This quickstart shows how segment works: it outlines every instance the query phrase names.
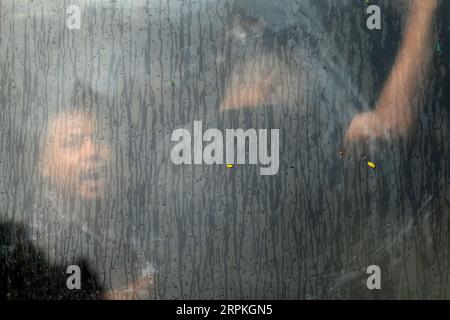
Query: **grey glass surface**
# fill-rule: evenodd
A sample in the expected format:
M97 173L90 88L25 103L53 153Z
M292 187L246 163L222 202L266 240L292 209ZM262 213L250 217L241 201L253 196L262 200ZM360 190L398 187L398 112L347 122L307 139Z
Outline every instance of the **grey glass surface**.
M0 0L0 210L2 218L25 225L29 239L44 252L50 264L67 266L84 257L106 291L121 288L150 273L153 282L135 298L176 299L449 298L448 213L449 204L448 117L447 77L448 52L435 61L424 108L420 115L417 132L407 141L394 139L367 147L357 144L342 154L345 133L353 116L372 109L394 62L406 17L407 1L377 1L383 11L383 29L368 31L364 1L168 0L64 1L50 0ZM202 121L203 128L280 129L280 166L277 175L261 176L259 165L176 165L171 162L172 132L180 127L193 131L194 121ZM371 291L366 288L367 266L378 265L382 268L382 290ZM72 30L66 26L68 6L77 4L81 10L81 28ZM252 103L249 97L260 89L265 88L263 102ZM367 167L367 159L377 164L376 171Z

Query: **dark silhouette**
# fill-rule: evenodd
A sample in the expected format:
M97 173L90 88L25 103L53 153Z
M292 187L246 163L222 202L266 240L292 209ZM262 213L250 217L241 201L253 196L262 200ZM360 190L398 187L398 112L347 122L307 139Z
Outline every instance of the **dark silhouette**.
M69 290L66 285L68 275L65 273L66 269L64 266L52 266L46 262L44 254L29 241L26 239L24 227L20 225L9 222L0 224L0 299L17 300L39 300L43 299L48 300L93 299L100 299L103 291L95 276L89 269L86 262L82 260L77 263L81 270L81 289L77 290Z

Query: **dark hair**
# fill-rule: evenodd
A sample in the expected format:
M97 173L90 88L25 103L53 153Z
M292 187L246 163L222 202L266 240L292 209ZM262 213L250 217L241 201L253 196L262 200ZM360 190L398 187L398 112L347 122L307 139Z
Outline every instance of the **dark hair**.
M66 285L67 277L65 268L61 266L50 266L44 259L43 253L32 245L30 241L26 239L24 227L18 224L14 224L10 222L0 223L0 300L44 299L48 300L69 299L101 299L103 290L96 278L95 274L93 274L84 260L76 262L82 271L81 276L82 288L78 290L69 290Z

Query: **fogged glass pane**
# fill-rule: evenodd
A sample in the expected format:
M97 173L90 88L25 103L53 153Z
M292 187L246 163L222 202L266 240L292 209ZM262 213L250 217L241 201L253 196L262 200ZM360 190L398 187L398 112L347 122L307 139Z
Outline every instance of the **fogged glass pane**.
M448 103L448 2L427 1L285 0L124 0L46 1L4 0L0 2L0 183L2 296L11 299L29 298L196 299L449 298L448 275L449 142ZM373 270L381 270L381 279L370 278Z

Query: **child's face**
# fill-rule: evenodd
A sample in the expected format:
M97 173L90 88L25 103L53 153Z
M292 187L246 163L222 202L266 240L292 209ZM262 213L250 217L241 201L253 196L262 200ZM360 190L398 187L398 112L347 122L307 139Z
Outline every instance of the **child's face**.
M73 193L77 194L85 198L97 198L102 194L105 185L106 167L110 155L108 149L105 144L97 139L95 119L89 113L78 111L59 114L50 121L46 138L44 153L41 157L41 168L43 176L49 178L52 185L56 186L59 191Z

